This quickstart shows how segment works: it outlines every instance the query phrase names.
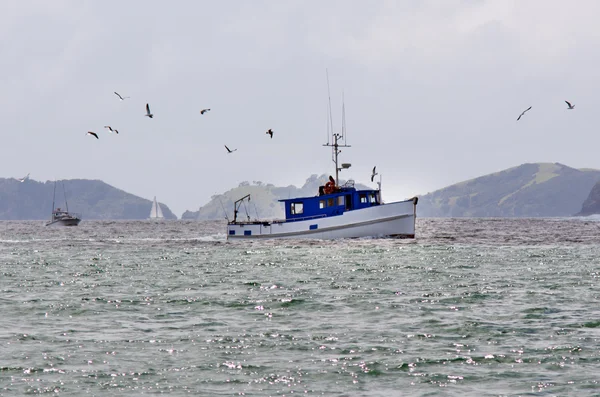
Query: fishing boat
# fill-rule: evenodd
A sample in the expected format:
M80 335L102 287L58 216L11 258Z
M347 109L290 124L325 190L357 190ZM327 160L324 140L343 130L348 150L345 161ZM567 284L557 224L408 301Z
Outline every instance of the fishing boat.
M55 207L56 180L55 182L54 188L51 220L46 223L46 226L78 226L81 220L81 215L74 213L69 213L68 209L68 205L66 196L66 192L64 186L64 181L63 184L63 189L65 205L65 210Z
M149 220L163 220L164 218L161 208L159 204L156 199L155 195L152 205L151 210L149 216Z
M417 197L402 201L383 203L381 195L381 180L378 184L378 188L371 190L356 190L354 181L350 180L339 186L339 171L350 168L351 164L345 162L338 166L338 157L341 147L347 147L344 134L344 126L341 133L332 133L333 140L322 146L332 146L332 159L335 164L335 180L332 175L324 186L320 186L316 196L278 200L284 204L285 220L251 220L247 213L247 220L238 220L240 206L251 199L249 194L234 202L234 219L227 223L227 239L261 239L292 238L329 239L371 237L386 237L415 238L415 230Z

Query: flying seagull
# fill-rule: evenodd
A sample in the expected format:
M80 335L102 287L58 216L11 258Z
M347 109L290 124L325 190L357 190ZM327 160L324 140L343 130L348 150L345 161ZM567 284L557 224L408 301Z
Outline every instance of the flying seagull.
M147 102L146 107L146 115L144 115L150 118L153 118L153 114L150 111L149 105Z
M117 134L119 133L117 129L114 129L110 126L105 126L103 127L109 129L109 131L114 132Z
M269 134L272 140L273 135L273 133L272 129L270 129L265 133L268 134Z
M30 173L28 173L25 177L18 179L20 183L24 182L29 179L29 177Z
M129 96L123 97L118 93L116 92L113 93L118 96L121 101L123 101L125 99L130 98Z
M99 139L98 135L96 133L89 131L88 130L87 135L89 135L93 136L97 139Z
M238 149L232 149L234 150L229 149L226 145L224 145L226 149L228 152L229 153L231 153L237 150Z
M518 122L522 116L533 107L531 106L525 110L521 113L517 119Z
M212 109L203 109L199 112L202 114L203 114L211 110Z
M372 171L371 180L372 183L373 181L375 176L379 174L376 171L376 166L375 166Z
M568 106L568 110L570 110L574 109L575 106L570 103L569 101L565 101Z

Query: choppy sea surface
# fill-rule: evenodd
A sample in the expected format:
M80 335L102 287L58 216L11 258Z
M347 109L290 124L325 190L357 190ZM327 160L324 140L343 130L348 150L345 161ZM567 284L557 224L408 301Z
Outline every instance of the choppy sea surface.
M44 394L71 396L90 395L103 396L159 394L209 396L531 396L600 395L600 218L562 219L418 219L416 240L362 239L327 241L284 240L228 242L223 222L118 222L84 221L76 228L47 228L40 222L0 222L0 396Z

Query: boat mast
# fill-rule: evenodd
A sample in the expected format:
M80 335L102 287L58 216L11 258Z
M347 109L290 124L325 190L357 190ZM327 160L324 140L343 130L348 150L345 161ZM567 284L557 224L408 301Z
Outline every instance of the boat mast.
M343 135L336 133L332 134L333 140L333 144L324 144L323 146L332 146L332 160L335 165L335 181L336 185L339 185L339 171L349 167L349 164L343 164L342 168L338 164L338 156L341 151L340 147L352 147L343 143L339 143L338 140L343 139Z
M65 207L67 214L68 212L68 205L66 196L66 192L64 184L64 180L63 183L63 191L65 202Z
M53 196L52 213L54 213L55 207L55 196L56 186L56 182L55 180L54 189Z

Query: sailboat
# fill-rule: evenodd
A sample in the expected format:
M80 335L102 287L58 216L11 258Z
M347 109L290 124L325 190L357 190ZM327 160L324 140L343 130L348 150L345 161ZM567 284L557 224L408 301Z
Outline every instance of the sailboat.
M155 196L153 201L151 210L149 215L149 219L152 220L163 220L164 218L161 208L157 201Z
M65 204L65 210L55 207L56 180L55 183L54 188L51 220L46 223L46 226L56 225L61 226L78 226L81 220L81 214L69 213L68 209L68 205L66 196L66 192L64 186L64 181L63 184L63 189Z

